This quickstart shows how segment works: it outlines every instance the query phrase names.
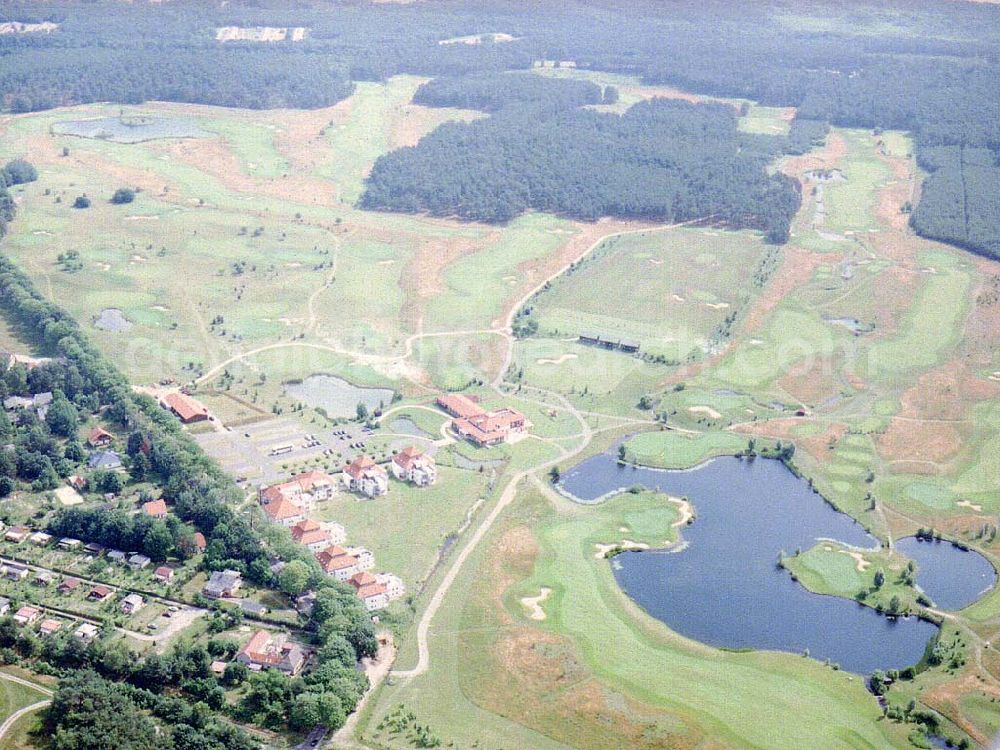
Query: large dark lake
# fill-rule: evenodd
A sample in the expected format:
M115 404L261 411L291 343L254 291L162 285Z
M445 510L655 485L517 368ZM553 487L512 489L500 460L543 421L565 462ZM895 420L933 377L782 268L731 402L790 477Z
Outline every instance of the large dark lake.
M614 573L620 586L649 613L680 634L717 647L780 650L800 653L808 649L812 658L831 660L847 670L865 674L877 669L901 668L918 662L937 626L913 617L893 620L847 599L811 594L775 564L780 553L810 548L820 539L832 539L849 545L871 548L877 541L850 517L837 511L778 461L762 459L748 461L730 457L718 458L688 471L669 471L618 465L614 456L603 454L587 459L563 475L562 488L583 503L596 502L609 493L635 484L691 499L698 519L681 531L686 544L680 551L629 552L613 558Z

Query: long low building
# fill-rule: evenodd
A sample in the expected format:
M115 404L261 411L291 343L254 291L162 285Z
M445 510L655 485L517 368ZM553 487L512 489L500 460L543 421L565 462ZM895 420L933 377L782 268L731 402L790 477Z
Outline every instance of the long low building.
M255 633L244 647L238 652L236 660L240 663L255 671L272 668L293 676L300 672L305 662L305 655L300 647L279 638L264 630L260 630Z

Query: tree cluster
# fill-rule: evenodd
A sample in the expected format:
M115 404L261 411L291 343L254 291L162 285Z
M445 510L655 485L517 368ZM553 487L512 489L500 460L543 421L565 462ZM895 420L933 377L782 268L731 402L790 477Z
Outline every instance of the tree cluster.
M709 220L735 227L760 229L773 243L787 240L789 223L800 202L799 184L784 175L768 175L764 158L743 151L734 108L719 104L694 104L678 100L658 99L637 104L621 115L547 105L505 109L489 118L468 123L448 123L417 144L378 158L360 203L363 208L414 212L491 222L505 222L528 210L547 211L588 221L607 215L667 222Z

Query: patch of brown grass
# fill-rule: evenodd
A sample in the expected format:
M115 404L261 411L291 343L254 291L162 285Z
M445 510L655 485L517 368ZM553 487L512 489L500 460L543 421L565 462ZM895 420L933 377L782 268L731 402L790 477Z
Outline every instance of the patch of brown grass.
M969 674L934 687L924 693L920 698L923 703L945 715L983 747L987 746L993 738L988 736L968 717L962 712L960 701L966 695L978 692L991 696L1000 697L1000 688L986 681L977 674Z
M770 314L789 293L810 280L817 267L829 261L828 256L793 246L787 246L784 251L781 264L761 294L750 307L742 326L744 333L751 333L763 326Z
M848 431L848 425L838 422L825 423L823 432L815 435L807 436L796 434L795 428L810 421L810 417L788 417L738 424L730 428L735 432L773 439L794 442L798 450L803 450L818 462L824 462L830 459L829 444L838 442Z

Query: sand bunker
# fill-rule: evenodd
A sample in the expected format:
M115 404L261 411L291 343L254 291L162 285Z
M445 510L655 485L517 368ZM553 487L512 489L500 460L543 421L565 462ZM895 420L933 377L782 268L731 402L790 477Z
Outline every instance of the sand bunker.
M382 260L377 262L377 265L382 266L389 266L393 265L397 261L390 259L386 260Z
M840 549L839 552L848 556L854 559L856 563L856 570L863 573L871 564L871 562L864 558L860 552Z
M677 294L673 294L672 296L674 300L681 303L685 302L685 298Z
M125 221L157 221L160 219L159 215L131 215L125 217Z
M697 406L688 407L688 411L695 414L704 414L714 419L721 418L721 414L709 406L701 405Z
M730 307L730 303L708 303L704 303L704 305L709 308L718 310L719 309L725 309Z
M547 617L540 604L546 600L551 593L551 589L543 586L537 596L521 598L521 602L528 612L528 617L533 620L542 621Z
M983 508L981 505L973 503L967 500L957 501L956 505L959 507L966 508L973 510L977 512L982 512Z
M687 499L672 497L667 499L678 506L680 514L679 518L672 525L675 529L689 524L694 518L694 512L692 504Z
M594 557L596 559L604 559L611 550L620 549L627 551L639 551L649 549L649 545L625 539L617 543L605 544L597 543L594 545L596 550Z
M540 358L536 360L536 364L543 364L558 365L569 360L577 359L578 355L574 353L567 353L555 358Z

